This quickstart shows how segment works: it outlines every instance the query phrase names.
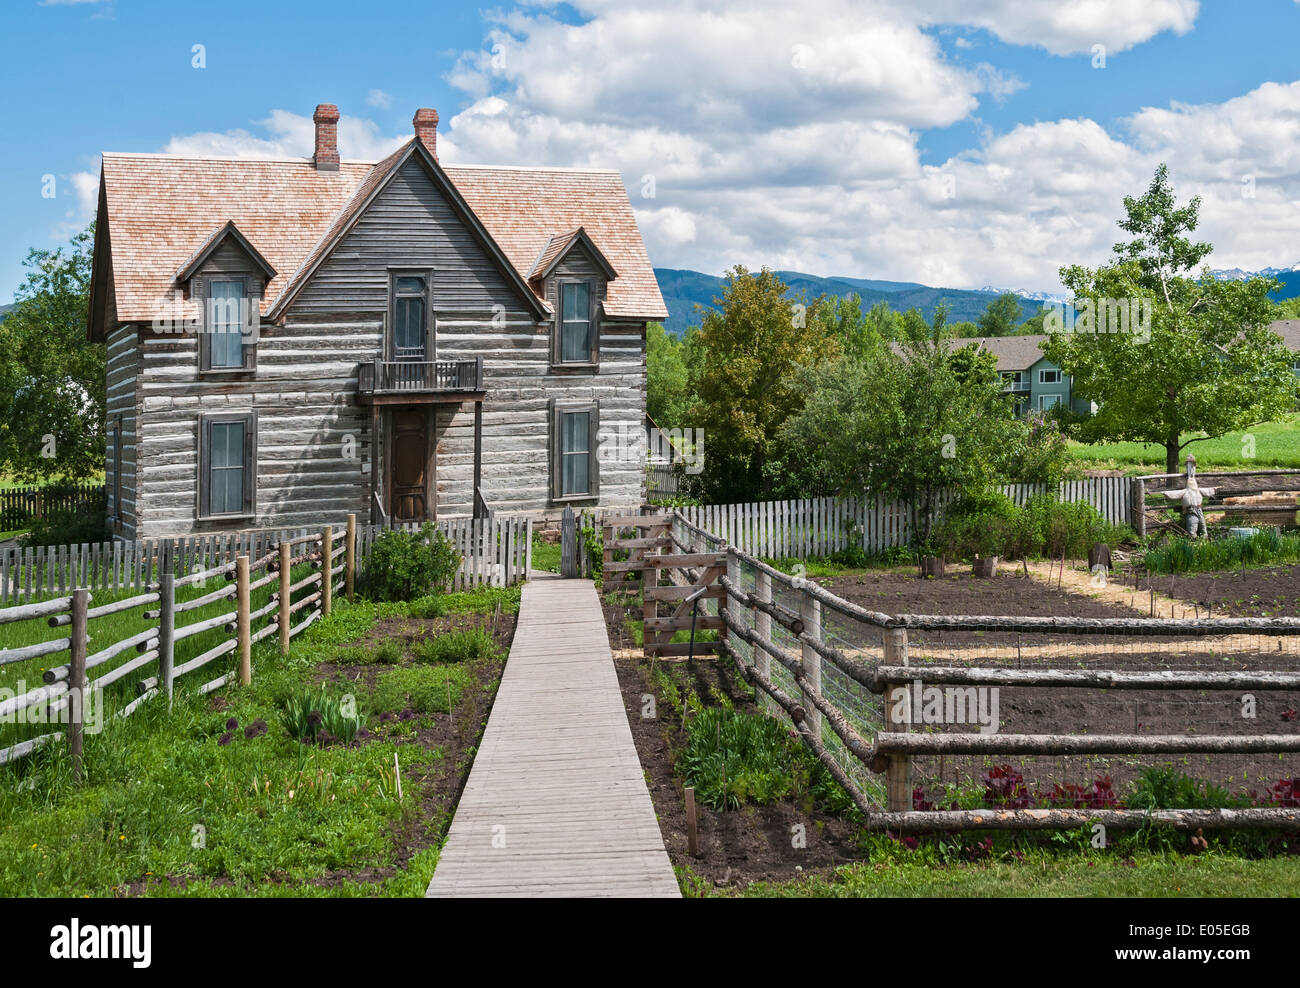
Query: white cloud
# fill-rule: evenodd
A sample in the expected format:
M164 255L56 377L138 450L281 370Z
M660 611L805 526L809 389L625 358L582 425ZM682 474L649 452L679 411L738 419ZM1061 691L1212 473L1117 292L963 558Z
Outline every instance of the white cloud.
M311 117L275 108L267 118L256 123L267 136L259 136L243 128L222 132L203 132L173 137L164 148L165 152L174 154L245 157L310 157L314 150L314 124ZM395 136L383 135L375 123L367 119L343 114L340 118L337 131L340 154L344 159L376 160L385 156L411 135L406 134Z
M370 106L386 110L392 108L393 98L390 94L380 89L369 89L366 99L366 104Z
M76 198L77 207L81 215L87 222L97 209L100 180L98 172L81 171L73 173L70 177Z
M1198 0L1061 0L985 0L977 4L964 0L918 0L908 6L927 15L935 23L953 23L986 29L1003 41L1015 44L1040 46L1056 56L1090 52L1095 44L1103 44L1109 53L1125 51L1166 31L1183 34L1192 29L1199 10Z

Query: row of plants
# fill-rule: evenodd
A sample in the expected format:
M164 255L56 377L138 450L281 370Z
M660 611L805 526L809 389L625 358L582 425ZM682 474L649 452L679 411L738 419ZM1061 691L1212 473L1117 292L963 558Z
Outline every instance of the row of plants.
M1237 569L1247 566L1300 563L1300 534L1284 534L1272 527L1261 529L1252 535L1240 536L1224 533L1220 536L1207 539L1191 539L1184 536L1176 536L1147 547L1140 560L1148 571L1163 574Z
M952 559L996 556L1006 559L1045 557L1050 558L1084 558L1095 543L1102 542L1115 547L1132 534L1127 527L1109 522L1087 502L1062 502L1054 494L1046 493L1031 496L1022 507L995 489L967 495L947 509L935 527L929 544L921 548L924 553Z

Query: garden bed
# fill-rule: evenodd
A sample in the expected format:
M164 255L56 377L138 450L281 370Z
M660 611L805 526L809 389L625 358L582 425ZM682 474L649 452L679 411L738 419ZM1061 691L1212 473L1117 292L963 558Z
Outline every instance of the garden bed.
M808 792L760 805L748 802L736 809L716 812L697 799L698 857L688 853L684 781L677 761L687 741L682 718L674 709L655 676L669 674L680 691L697 697L711 709L725 703L740 714L758 714L751 689L737 676L730 660L697 660L692 663L664 663L642 658L639 649L632 648L626 629L626 607L606 602L606 621L615 650L615 663L635 744L645 773L666 847L674 865L719 888L740 888L757 881L777 881L812 873L828 873L837 866L866 858L858 843L858 831L846 817L819 810ZM642 717L647 695L655 698L655 718ZM799 847L798 833L806 846Z
M1300 617L1300 565L1251 567L1221 572L1179 573L1172 579L1168 576L1155 577L1157 590L1203 609L1209 609L1216 616L1273 617Z

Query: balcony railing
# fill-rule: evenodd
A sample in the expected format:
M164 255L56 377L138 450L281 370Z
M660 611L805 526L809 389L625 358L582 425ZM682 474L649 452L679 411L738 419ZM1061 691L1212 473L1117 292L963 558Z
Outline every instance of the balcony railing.
M471 360L453 360L417 361L411 360L387 361L376 359L371 363L359 367L359 393L367 396L399 394L450 394L483 392L483 359L479 357Z

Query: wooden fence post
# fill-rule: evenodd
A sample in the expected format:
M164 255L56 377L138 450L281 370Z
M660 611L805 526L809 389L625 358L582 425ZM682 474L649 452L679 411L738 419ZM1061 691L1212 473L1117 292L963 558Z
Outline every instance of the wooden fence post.
M82 763L86 675L88 607L89 592L84 588L73 590L71 606L70 641L69 703L68 744L71 757L73 782L80 782L82 778Z
M1145 481L1137 477L1131 483L1131 504L1132 526L1138 538L1143 538L1146 534L1145 499Z
M354 599L355 585L356 551L356 514L348 514L345 541L345 592L350 602Z
M290 623L291 547L288 541L282 538L279 544L279 607L278 611L280 651L281 655L289 655Z
M167 697L170 706L174 690L174 643L175 621L175 574L169 569L160 578L160 600L158 645L159 659L159 681Z
M571 505L566 505L563 512L561 522L561 576L566 579L579 577L578 544L576 526L576 519Z
M757 570L755 577L755 597L759 602L768 603L772 602L771 579L770 574L762 570ZM768 642L772 641L771 632L771 615L761 610L755 609L754 615L755 631L759 638ZM765 681L771 682L771 656L765 649L754 648L754 664ZM761 710L771 713L772 703L765 691L757 690Z
M322 596L321 600L322 616L328 616L332 611L333 575L332 561L333 543L332 535L333 531L332 526L326 525L322 534Z
M237 615L238 667L238 676L240 684L245 685L251 684L251 618L250 595L250 561L248 555L242 555L236 558Z
M904 812L912 809L911 778L911 764L909 755L890 755L886 772L887 812ZM905 627L884 630L884 666L908 666L908 637ZM909 684L887 683L883 694L884 730L888 732L907 732L914 715L909 692L903 708L908 713L905 720L895 721L891 714L894 702L893 693L896 687L901 686L907 691Z
M800 615L804 628L804 633L816 640L821 640L821 603L805 592L801 597L800 606ZM806 644L802 646L801 660L806 675L816 692L821 694L821 654ZM820 742L822 735L822 714L805 694L805 708L808 713L808 721L812 736Z

